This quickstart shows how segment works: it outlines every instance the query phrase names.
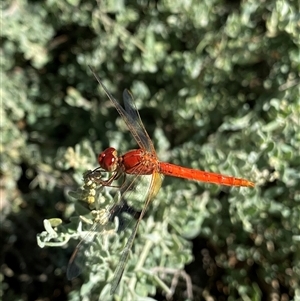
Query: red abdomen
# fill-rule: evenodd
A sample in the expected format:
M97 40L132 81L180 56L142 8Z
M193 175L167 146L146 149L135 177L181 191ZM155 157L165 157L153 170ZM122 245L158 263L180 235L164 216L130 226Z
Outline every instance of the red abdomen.
M159 172L165 175L187 179L204 182L211 183L220 184L218 185L239 186L254 187L254 183L245 179L237 178L220 174L214 173L198 170L187 168L179 166L164 162L160 162L159 168Z

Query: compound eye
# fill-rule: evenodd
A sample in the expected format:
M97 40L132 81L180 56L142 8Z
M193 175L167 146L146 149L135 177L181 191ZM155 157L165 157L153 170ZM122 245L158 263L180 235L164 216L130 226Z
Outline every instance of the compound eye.
M116 170L118 166L118 155L116 149L109 147L101 153L99 154L98 158L98 162L100 166L100 167L109 172L112 172Z

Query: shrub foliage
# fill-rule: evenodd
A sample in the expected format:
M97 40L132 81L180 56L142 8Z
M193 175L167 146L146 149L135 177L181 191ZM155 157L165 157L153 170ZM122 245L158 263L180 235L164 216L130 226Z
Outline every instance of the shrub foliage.
M195 299L234 300L297 299L300 295L300 206L300 157L299 48L298 10L296 1L167 1L44 1L6 1L1 3L1 240L3 258L1 270L3 300L180 300ZM128 229L111 235L106 230L87 248L82 277L68 283L65 275L69 257L83 232L90 227L80 219L93 220L81 194L90 192L83 182L83 172L97 167L96 156L106 147L113 146L122 153L137 146L120 117L91 74L87 65L92 66L114 96L121 102L123 88L132 90L143 121L161 159L185 166L248 178L256 182L256 188L227 188L176 179L166 178L160 191L151 204L140 226L119 290L114 297L109 294L109 284L128 235ZM112 189L103 189L97 195L97 202L113 202ZM134 210L140 210L142 204L135 204L133 199ZM37 246L36 235L41 247Z

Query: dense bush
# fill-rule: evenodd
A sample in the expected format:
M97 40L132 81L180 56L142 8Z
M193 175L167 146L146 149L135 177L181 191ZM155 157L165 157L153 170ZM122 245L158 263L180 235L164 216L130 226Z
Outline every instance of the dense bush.
M288 300L300 298L300 191L300 155L299 48L298 9L296 1L137 1L33 1L20 0L1 2L1 233L2 256L1 275L3 300L167 300L186 300L193 295L194 300ZM66 266L78 240L67 241L70 237L79 238L78 216L89 212L83 202L69 195L69 191L77 191L84 183L82 178L84 171L97 167L96 157L105 147L114 146L122 153L137 146L118 114L90 72L88 65L92 66L114 96L121 101L123 88L132 90L143 121L161 160L195 168L248 178L256 182L256 188L228 188L165 177L161 190L151 204L140 226L117 296L109 296L109 284L128 234L126 230L114 235L101 235L87 251L82 277L70 282L66 278ZM61 242L58 248L39 248L35 238L47 244ZM111 190L104 189L98 197L111 204ZM59 236L47 242L51 233ZM135 210L140 210L142 204L134 204Z

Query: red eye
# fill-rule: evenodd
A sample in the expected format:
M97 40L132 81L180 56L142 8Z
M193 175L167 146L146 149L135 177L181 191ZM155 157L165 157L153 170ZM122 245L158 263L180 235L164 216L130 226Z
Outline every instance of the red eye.
M101 168L102 168L107 171L111 172L116 170L118 166L118 158L116 149L109 147L101 153L99 154L98 158L98 162Z

